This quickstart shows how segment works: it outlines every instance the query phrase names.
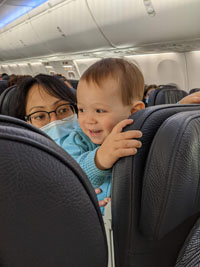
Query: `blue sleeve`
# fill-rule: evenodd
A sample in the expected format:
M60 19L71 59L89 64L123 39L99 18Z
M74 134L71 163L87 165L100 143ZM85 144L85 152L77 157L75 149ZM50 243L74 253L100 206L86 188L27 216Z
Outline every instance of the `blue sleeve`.
M82 136L78 133L76 132L72 132L67 139L63 142L62 147L65 150L75 159L84 171L85 172L94 188L98 187L104 183L107 177L111 175L111 169L105 170L101 170L97 168L95 162L95 158L96 152L98 148L94 145L92 145L90 141Z

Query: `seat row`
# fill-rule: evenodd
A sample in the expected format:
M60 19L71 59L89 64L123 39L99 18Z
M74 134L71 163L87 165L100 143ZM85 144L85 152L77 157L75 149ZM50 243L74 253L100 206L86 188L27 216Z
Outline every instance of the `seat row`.
M177 89L177 87L170 85L165 85L161 86L158 86L160 87L154 90L150 93L148 102L147 107L151 106L163 104L174 104L181 100L183 98L188 95L188 93L182 90ZM194 88L189 91L189 94L191 94L199 91L200 89L200 88Z
M112 187L112 226L116 267L150 267L195 266L199 261L199 247L194 245L200 241L199 232L200 200L200 163L199 159L200 151L200 105L160 105L139 111L132 116L135 123L124 130L137 129L143 131L142 147L135 156L127 157L120 159L113 168ZM65 266L76 267L107 267L108 257L108 250L104 226L95 193L86 176L77 163L63 150L59 147L43 132L20 120L11 117L0 115L0 211L1 215L0 226L0 265L20 267L32 266L45 267Z

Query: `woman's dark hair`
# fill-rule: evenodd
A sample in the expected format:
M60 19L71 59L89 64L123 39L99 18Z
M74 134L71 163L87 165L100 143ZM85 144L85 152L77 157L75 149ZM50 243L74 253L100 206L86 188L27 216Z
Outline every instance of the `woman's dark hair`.
M26 105L27 95L29 91L34 85L38 85L42 87L48 94L53 96L59 99L68 101L69 103L73 105L76 111L77 111L76 102L76 96L72 91L63 81L56 78L52 76L44 74L39 74L38 76L25 78L17 87L15 93L16 105L15 109L15 113L16 117L20 119L25 120L25 109Z

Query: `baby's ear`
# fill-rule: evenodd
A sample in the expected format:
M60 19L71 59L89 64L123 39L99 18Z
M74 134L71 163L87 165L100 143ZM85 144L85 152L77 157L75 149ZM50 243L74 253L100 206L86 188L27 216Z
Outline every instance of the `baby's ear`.
M132 114L140 110L145 108L145 105L143 101L137 101L135 102L134 102L131 108L131 114Z

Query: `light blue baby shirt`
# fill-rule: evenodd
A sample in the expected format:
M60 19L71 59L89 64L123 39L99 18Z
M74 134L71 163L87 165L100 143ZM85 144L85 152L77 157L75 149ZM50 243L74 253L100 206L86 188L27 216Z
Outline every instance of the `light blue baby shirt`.
M72 131L69 136L59 143L59 145L73 157L78 163L87 175L91 183L94 188L99 188L103 191L97 195L98 200L102 200L106 197L110 197L111 185L111 169L105 170L101 170L97 168L95 162L95 158L96 152L99 147L99 145L94 144L89 138L88 136L84 134L80 127L78 127ZM104 209L105 208L101 207L101 212L104 213Z

